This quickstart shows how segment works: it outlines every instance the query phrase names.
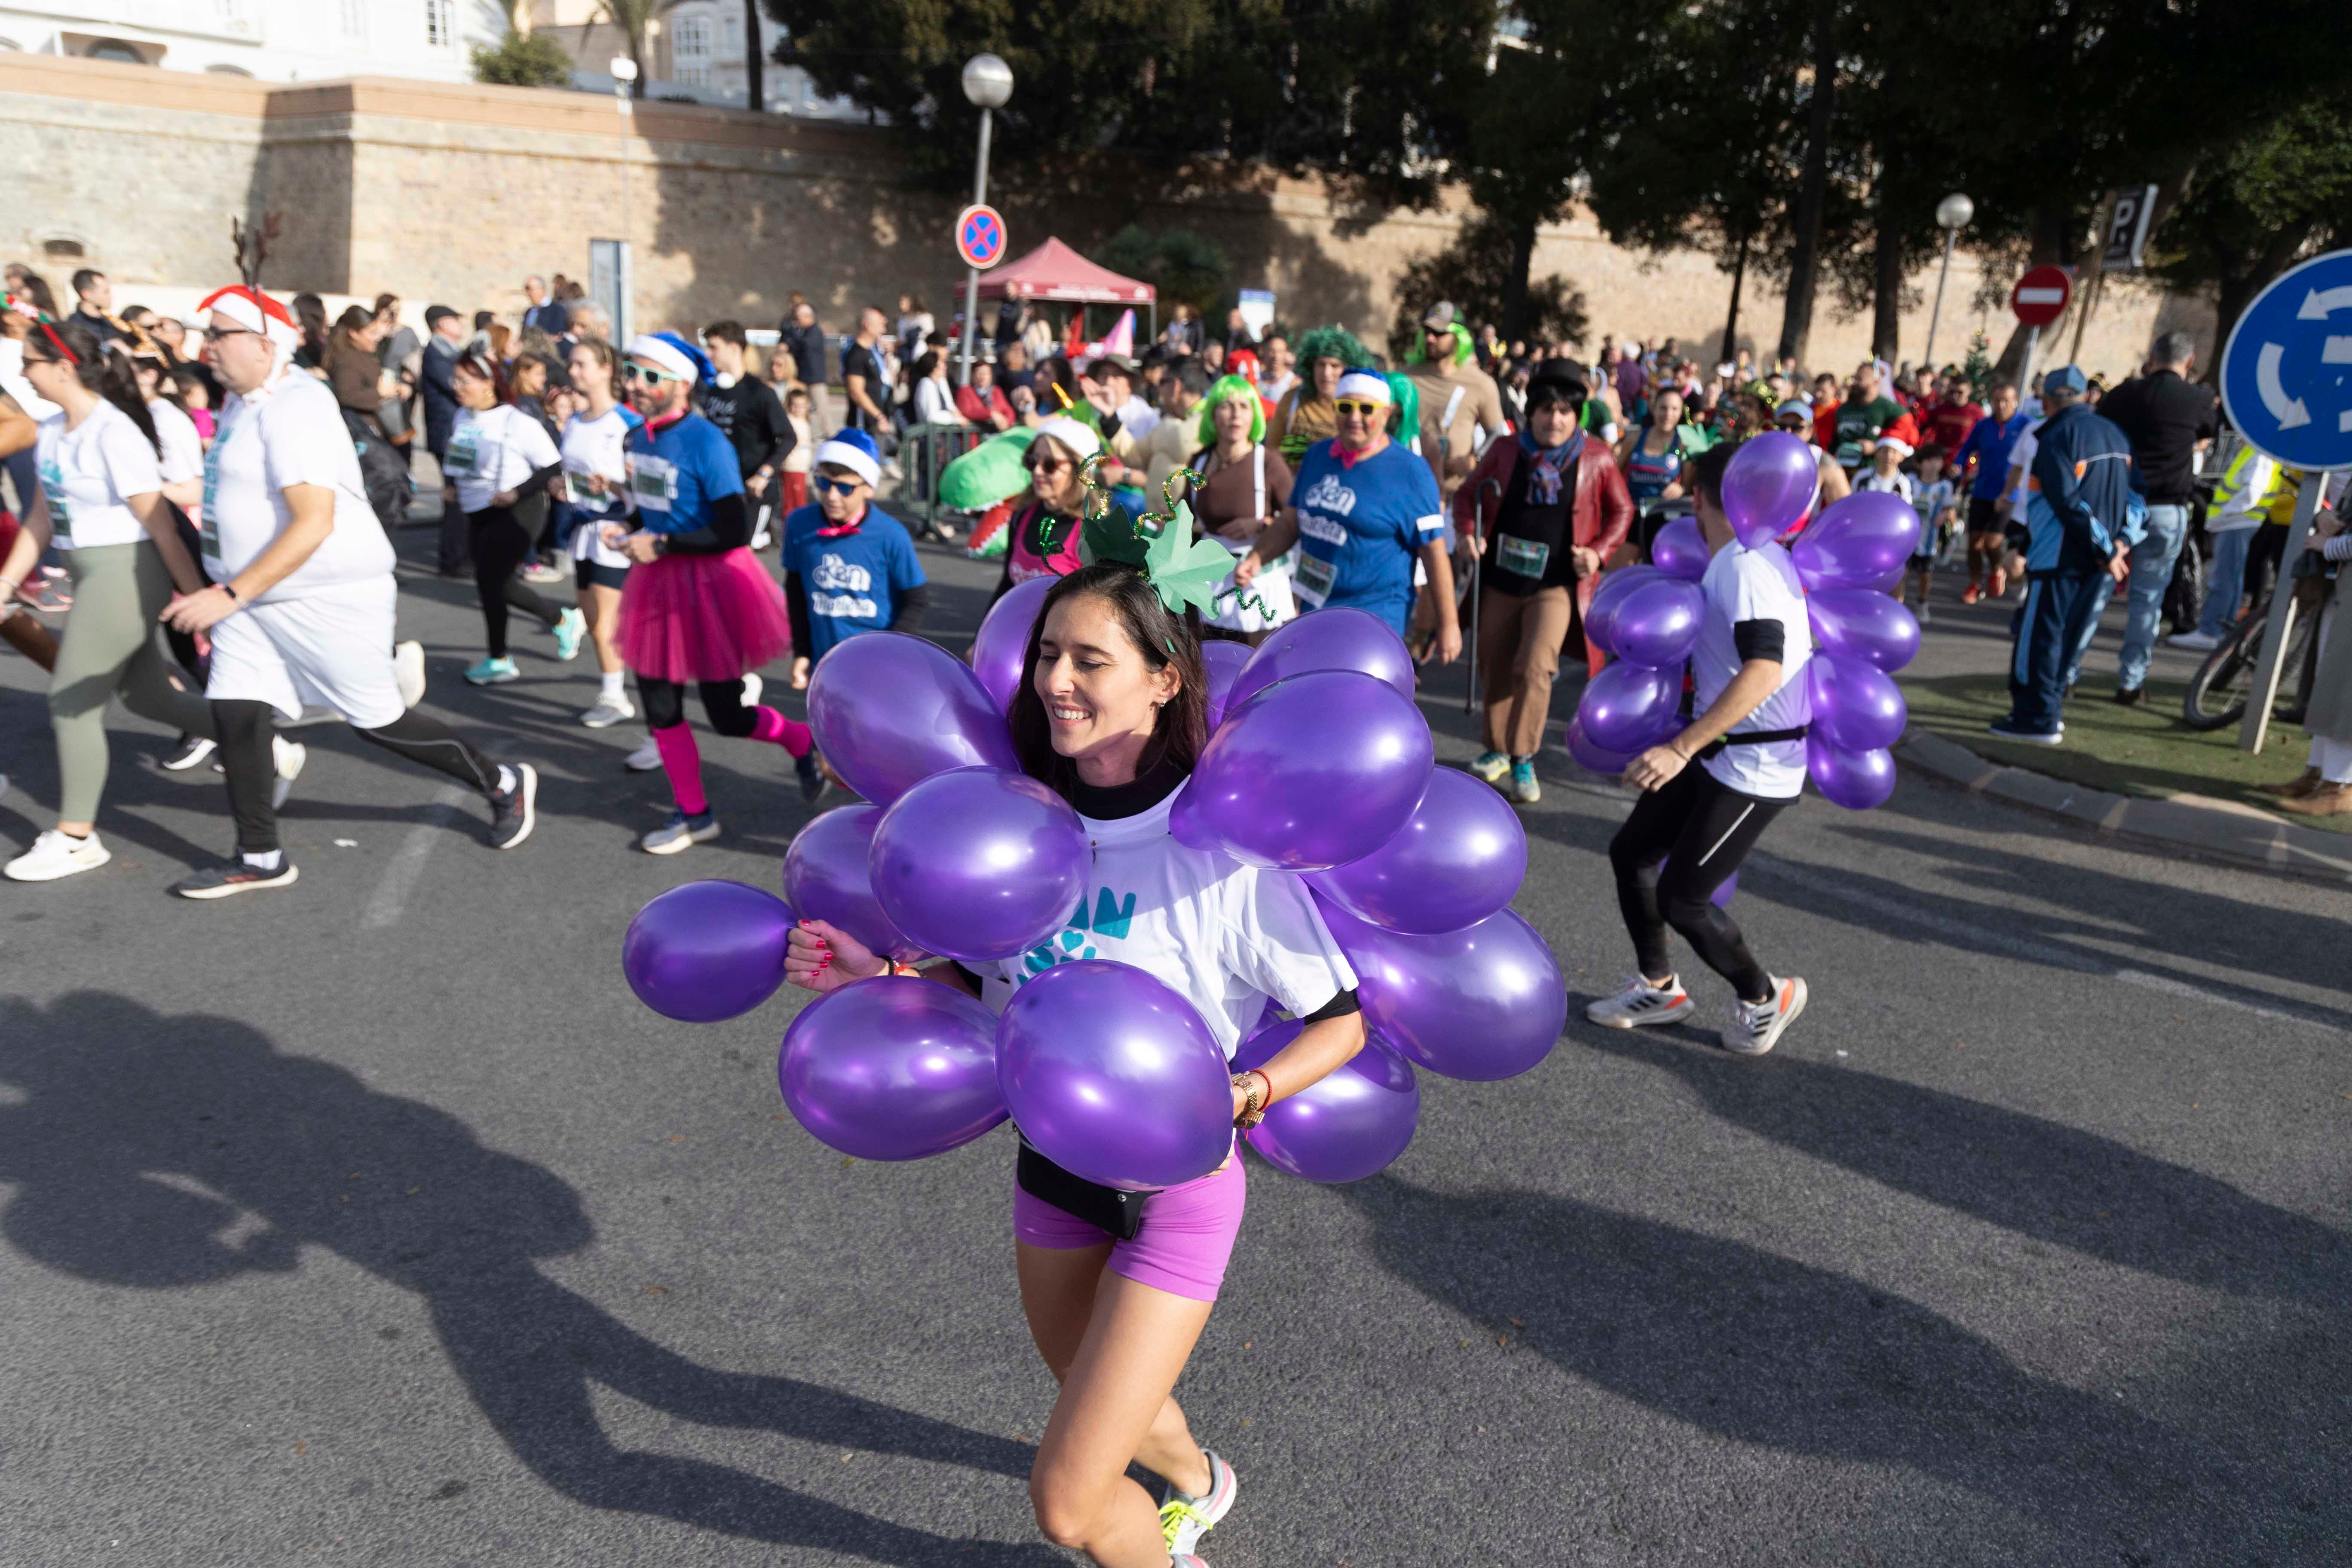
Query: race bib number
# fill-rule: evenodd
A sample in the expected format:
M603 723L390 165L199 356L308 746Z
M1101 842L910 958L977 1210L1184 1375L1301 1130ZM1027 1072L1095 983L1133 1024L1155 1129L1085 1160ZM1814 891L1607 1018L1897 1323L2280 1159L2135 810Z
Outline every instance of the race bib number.
M1349 531L1344 522L1313 510L1301 510L1297 512L1299 531L1304 537L1336 546L1344 546L1349 541Z
M1497 541L1497 565L1503 571L1532 579L1539 579L1545 574L1550 550L1549 543L1504 534Z
M666 513L671 510L678 494L678 481L675 465L668 460L649 455L636 454L631 456L629 480L631 493L640 507L646 510Z
M1299 552L1293 571L1293 584L1297 596L1314 607L1320 607L1328 599L1336 584L1337 563L1307 552Z
M584 507L601 507L607 498L592 488L589 475L567 470L563 475L565 489L565 499L573 505Z
M62 473L53 458L39 464L38 474L50 521L54 540L67 545L71 545L71 509L65 490Z
M452 437L443 466L446 472L454 477L478 478L481 471L478 433L472 426L457 431Z

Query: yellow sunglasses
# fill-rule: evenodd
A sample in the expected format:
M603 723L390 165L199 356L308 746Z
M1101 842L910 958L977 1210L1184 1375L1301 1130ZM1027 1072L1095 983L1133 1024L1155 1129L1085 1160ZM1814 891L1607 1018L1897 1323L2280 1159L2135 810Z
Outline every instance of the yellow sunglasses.
M1334 402L1335 412L1342 415L1354 414L1369 417L1385 413L1390 405L1370 400L1338 399Z

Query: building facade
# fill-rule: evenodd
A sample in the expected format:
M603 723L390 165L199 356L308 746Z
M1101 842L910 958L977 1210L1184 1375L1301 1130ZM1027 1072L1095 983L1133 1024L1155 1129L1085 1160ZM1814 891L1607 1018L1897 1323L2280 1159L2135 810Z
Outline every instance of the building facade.
M0 4L0 50L89 58L282 83L327 79L365 74L449 81L471 80L470 48L498 43L508 31L504 11L492 0L37 0Z

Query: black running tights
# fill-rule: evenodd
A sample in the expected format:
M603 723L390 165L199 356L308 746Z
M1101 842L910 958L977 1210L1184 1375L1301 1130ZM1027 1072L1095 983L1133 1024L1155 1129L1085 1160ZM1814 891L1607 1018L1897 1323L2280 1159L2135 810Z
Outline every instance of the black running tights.
M743 685L740 679L700 682L696 685L711 729L721 736L739 739L752 736L756 723L755 710L742 704ZM648 730L664 730L686 722L683 684L639 675L636 680Z
M264 854L280 847L272 795L276 782L271 705L255 700L214 700L210 705L219 734L219 748L241 852ZM390 724L374 730L352 729L360 738L442 773L487 796L497 794L500 766L436 720L411 710Z
M508 657L508 626L509 606L552 626L561 614L516 574L533 547L533 510L525 503L513 508L492 507L467 515L489 658Z
M1721 784L1696 761L1660 789L1643 794L1609 847L1621 908L1643 977L1657 981L1674 973L1665 941L1668 925L1685 938L1706 964L1733 984L1739 999L1758 1002L1770 995L1770 979L1751 953L1736 921L1710 901L1715 891L1735 870L1767 826L1790 803L1747 795Z

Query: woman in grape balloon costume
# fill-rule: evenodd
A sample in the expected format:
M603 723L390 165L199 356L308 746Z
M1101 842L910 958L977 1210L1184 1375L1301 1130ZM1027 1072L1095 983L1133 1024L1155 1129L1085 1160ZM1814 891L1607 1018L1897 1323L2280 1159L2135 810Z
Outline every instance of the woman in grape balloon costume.
M1639 965L1620 992L1587 1006L1591 1022L1626 1028L1677 1022L1696 1007L1667 955L1669 925L1734 989L1733 1022L1720 1036L1726 1048L1749 1057L1768 1053L1809 1000L1805 981L1768 973L1725 908L1740 862L1775 816L1797 798L1808 775L1832 803L1855 810L1881 804L1894 785L1890 745L1902 734L1906 707L1890 676L1917 651L1917 622L1886 590L1899 579L1918 532L1917 514L1899 494L1859 492L1814 515L1791 548L1777 541L1811 515L1821 482L1817 454L1796 435L1778 432L1712 449L1690 466L1697 516L1662 529L1652 549L1656 566L1622 570L1593 598L1589 632L1618 659L1589 682L1568 735L1570 752L1590 768L1622 774L1644 793L1610 847L1621 908ZM1682 710L1684 661L1688 660L1697 716Z
M648 726L677 803L670 821L645 836L641 846L651 854L673 854L716 837L720 830L702 788L700 757L682 705L687 683L695 683L710 726L720 734L777 743L794 758L803 795L813 802L824 787L810 731L771 707L743 705L744 678L790 648L791 628L784 595L748 548L751 528L739 463L726 435L690 407L690 391L713 374L703 352L673 332L641 335L628 345L625 380L631 405L645 420L626 437L627 495L636 512L635 531L619 523L600 524L604 541L635 562L622 603L619 645L626 664L636 673Z

